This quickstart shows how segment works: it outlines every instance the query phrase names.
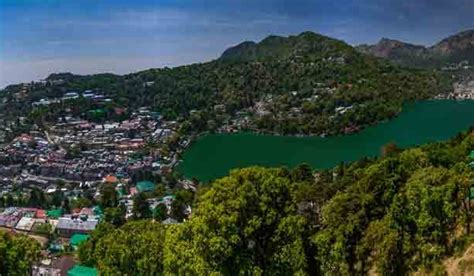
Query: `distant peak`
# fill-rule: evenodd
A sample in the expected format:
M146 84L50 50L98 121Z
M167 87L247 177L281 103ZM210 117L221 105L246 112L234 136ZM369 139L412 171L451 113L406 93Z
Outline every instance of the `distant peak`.
M467 52L472 52L474 48L474 29L463 31L448 37L442 40L438 43L431 47L432 50L438 53L445 54L449 54L458 53L462 51ZM473 55L468 53L468 55Z
M386 37L382 37L379 42L380 43L385 42L396 41L398 40L391 39Z
M409 45L409 43L406 43L399 40L387 38L386 37L382 37L378 43L379 44L384 44L401 45Z
M296 55L300 56L309 55L324 55L332 51L335 52L342 52L352 48L342 41L328 37L310 31L306 31L296 35L285 36L269 35L258 43L246 41L228 49L222 54L221 59L242 61L259 60L273 58L285 59L286 58L292 58Z
M303 32L298 35L299 37L312 36L321 36L315 33L316 32L309 31L305 31Z
M49 75L46 79L47 80L51 80L66 79L70 78L74 76L74 74L69 72L61 72L59 73L53 73Z
M262 44L268 44L279 43L285 40L286 38L282 36L273 35L269 35L260 42Z

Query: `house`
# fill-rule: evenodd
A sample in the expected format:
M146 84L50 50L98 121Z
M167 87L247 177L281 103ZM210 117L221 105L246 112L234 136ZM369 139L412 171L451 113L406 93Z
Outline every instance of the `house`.
M17 223L15 228L18 230L30 232L35 222L35 219L33 218L24 216Z
M109 183L114 184L118 182L118 180L116 176L112 175L107 175L103 180L104 183Z
M0 213L0 226L9 227L9 228L13 228L21 218L21 212L19 208L13 207L9 207L11 208L7 208L2 212L4 213Z
M81 216L67 215L69 216L60 217L57 224L56 228L59 234L63 236L69 237L74 234L79 233L86 234L92 232L96 227L98 223L98 219L85 216Z
M146 82L142 85L145 87L149 87L154 85L154 81L149 81L147 82Z
M58 219L62 214L62 209L54 209L46 211L46 214L48 218L54 219Z
M85 234L74 234L71 238L69 244L70 242L71 247L74 247L72 248L77 249L80 244L88 240L89 239L89 235Z
M31 104L34 106L46 106L51 104L51 102L50 101L45 99L41 99L40 101L34 102Z
M95 97L95 93L91 92L90 90L86 90L85 92L84 90L83 96L84 98L91 99Z
M70 269L67 274L67 276L97 276L98 274L97 270L94 268L89 267L80 265L76 265Z
M46 211L41 209L38 209L36 212L35 217L39 219L46 219Z
M76 92L67 92L67 94L66 92L62 98L64 100L77 99L79 96L80 95Z
M145 180L146 181L141 181L137 183L136 188L138 193L145 192L150 192L155 190L155 184L153 182Z

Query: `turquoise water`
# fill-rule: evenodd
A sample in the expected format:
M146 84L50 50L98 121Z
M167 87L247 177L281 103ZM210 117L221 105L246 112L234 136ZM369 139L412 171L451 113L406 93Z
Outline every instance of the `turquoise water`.
M342 161L347 162L356 160L366 156L377 156L380 152L382 146L390 142L394 142L401 147L407 147L434 141L445 140L474 125L474 101L432 100L405 105L402 113L395 119L372 126L352 135L323 138L319 137L299 137L264 135L249 133L225 134L212 134L201 137L184 153L183 160L177 169L187 177L195 177L203 181L208 181L227 174L230 169L255 165L260 165L269 167L282 166L293 167L301 163L308 163L314 168L329 168L338 164Z

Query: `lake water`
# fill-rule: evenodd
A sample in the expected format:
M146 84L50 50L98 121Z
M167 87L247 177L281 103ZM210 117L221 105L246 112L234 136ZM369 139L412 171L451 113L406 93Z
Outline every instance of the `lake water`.
M293 167L301 163L308 163L314 168L328 168L338 165L341 161L348 162L356 160L366 156L378 156L382 146L390 142L394 142L401 147L408 147L428 142L444 140L450 138L474 125L474 101L434 100L407 104L400 115L395 119L372 126L352 135L323 138L319 137L299 137L264 135L249 133L225 134L212 134L201 137L184 152L183 161L178 167L179 171L189 178L195 177L203 181L208 181L228 174L230 169L257 165L270 167L281 166Z

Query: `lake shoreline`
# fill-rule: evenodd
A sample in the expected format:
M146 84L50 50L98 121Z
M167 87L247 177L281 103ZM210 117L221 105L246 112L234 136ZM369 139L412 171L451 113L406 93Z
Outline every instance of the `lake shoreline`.
M269 167L282 166L292 167L301 163L307 163L316 169L330 168L342 162L351 162L367 156L379 156L380 149L385 143L394 142L401 147L415 146L422 143L445 140L466 129L474 124L474 101L440 100L427 100L404 105L403 111L393 119L369 126L358 132L346 135L331 136L323 138L316 136L274 135L248 132L207 134L198 136L183 153L182 161L177 168L187 178L195 177L203 181L208 181L227 174L229 169L257 165Z

